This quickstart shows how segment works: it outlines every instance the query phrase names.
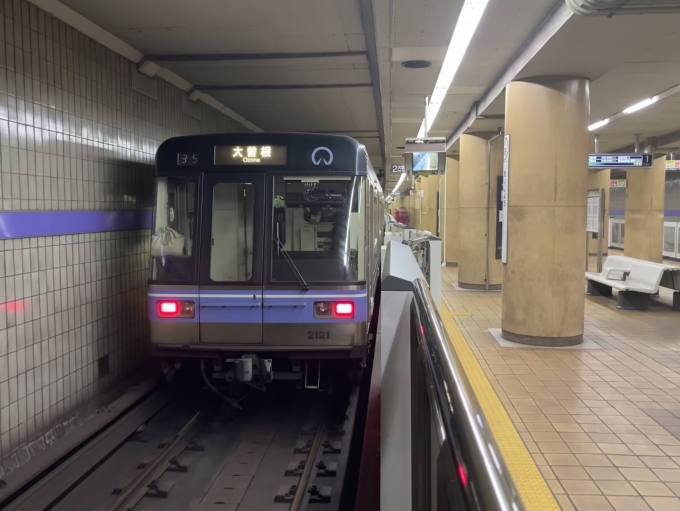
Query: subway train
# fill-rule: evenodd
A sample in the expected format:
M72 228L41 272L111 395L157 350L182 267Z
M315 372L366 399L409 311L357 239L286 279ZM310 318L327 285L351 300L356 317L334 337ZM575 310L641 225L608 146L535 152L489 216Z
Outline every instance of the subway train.
M164 370L168 376L189 359L199 358L204 378L244 381L259 387L274 379L300 379L306 387L318 387L326 369L350 371L359 367L367 352L368 329L375 310L384 228L384 196L364 146L350 137L318 134L270 133L243 133L174 137L161 144L156 153L156 198L151 245L151 272L148 289L148 311L153 355L164 358Z

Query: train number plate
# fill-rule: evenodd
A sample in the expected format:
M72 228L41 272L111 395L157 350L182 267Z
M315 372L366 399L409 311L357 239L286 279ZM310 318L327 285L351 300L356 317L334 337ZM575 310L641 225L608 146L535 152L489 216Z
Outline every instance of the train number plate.
M309 340L325 340L330 339L330 331L308 331L307 338Z

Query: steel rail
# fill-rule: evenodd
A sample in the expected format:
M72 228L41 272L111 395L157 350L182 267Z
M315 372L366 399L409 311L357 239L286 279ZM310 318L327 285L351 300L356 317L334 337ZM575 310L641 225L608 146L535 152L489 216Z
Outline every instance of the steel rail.
M62 453L63 460L52 460L53 466L44 468L46 474L40 476L22 493L9 503L8 500L13 495L3 495L7 500L0 500L0 509L21 511L26 510L37 511L49 508L86 474L130 436L138 428L175 398L176 392L169 390L154 391L143 400L116 412L119 416L112 421L104 423L101 427L69 452Z
M416 331L418 341L423 350L425 369L433 385L428 387L428 392L432 392L436 408L432 414L441 416L442 424L435 424L436 428L442 427L451 456L455 461L462 494L470 511L525 511L524 507L468 380L462 365L449 340L426 283L423 279L416 279L413 284Z
M304 496L307 495L307 488L312 472L315 468L315 461L326 429L327 409L320 418L312 445L308 454L303 471L300 477L294 497L290 507L288 511L299 511L303 503Z
M201 415L201 411L198 411L177 434L171 442L165 446L162 450L127 487L126 486L118 497L111 505L106 508L106 511L117 511L127 504L132 504L123 509L131 509L143 497L146 492L144 486L159 476L156 472L160 465L170 459L176 448L185 438L195 425ZM161 473L166 469L162 467L163 469Z

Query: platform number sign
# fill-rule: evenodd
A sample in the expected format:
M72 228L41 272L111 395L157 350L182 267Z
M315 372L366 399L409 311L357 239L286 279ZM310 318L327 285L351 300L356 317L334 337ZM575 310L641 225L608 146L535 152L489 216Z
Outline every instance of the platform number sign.
M502 263L507 263L508 249L508 208L509 186L509 176L510 136L505 134L504 139L503 168L502 191L501 198L502 208L499 212L499 220L502 224L502 242L501 259Z

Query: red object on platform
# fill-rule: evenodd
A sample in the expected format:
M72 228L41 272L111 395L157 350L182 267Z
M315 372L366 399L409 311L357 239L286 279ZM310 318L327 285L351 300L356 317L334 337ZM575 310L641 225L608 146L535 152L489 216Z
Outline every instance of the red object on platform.
M394 217L396 221L403 224L408 225L409 221L409 217L407 209L405 207L401 206L395 211Z

